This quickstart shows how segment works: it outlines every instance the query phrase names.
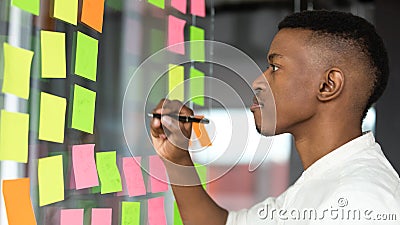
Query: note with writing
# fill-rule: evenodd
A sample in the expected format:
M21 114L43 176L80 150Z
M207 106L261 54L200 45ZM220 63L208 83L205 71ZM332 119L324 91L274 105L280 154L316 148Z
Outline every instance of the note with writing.
M184 29L186 22L186 21L175 17L170 15L169 17L168 15L168 43L167 43L169 51L183 55L185 54L185 45L183 44L184 40Z
M24 163L28 163L28 147L29 125L29 114L17 113L9 112L1 109L0 130L0 160L9 160Z
M172 100L177 100L184 101L184 67L171 64L169 64L168 83L169 90L168 93L168 98Z
M81 22L91 27L101 33L102 31L103 24L104 4L105 0L83 0L82 13L81 18Z
M40 105L39 128L39 137L38 135L39 140L52 141L52 142L63 143L64 141L65 120L66 106L66 99L64 98L53 95L43 92L41 92L40 97Z
M123 201L122 204L122 208L121 225L140 225L140 210L141 206L140 202L127 202Z
M8 222L9 225L37 225L30 197L30 178L20 178L22 179L7 180L3 180L2 190L4 198Z
M164 205L164 197L159 197L155 198L152 198L148 200L148 225L167 225L165 212Z
M149 156L149 180L150 190L152 193L163 192L167 191L168 189L167 177L166 170L165 166L161 159L158 155L152 155L154 156Z
M66 50L65 37L65 33L61 32L57 32L47 31L42 30L40 33L41 51L41 71L42 69L41 78L66 78Z
M97 152L96 155L96 159L97 171L100 179L101 193L102 194L112 193L122 191L122 187L120 174L118 168L116 164L116 151L110 151L108 152Z
M42 158L38 159L38 175L39 197L39 206L42 206L57 202L64 200L64 188L63 165L63 155L54 156Z
M140 165L141 161L141 157L124 157L123 160L123 171L128 191L130 197L135 196L145 195L146 193L143 177Z
M94 157L94 150L95 144L86 144L84 145L74 145L72 148L72 153L73 169L75 184L77 190L86 188L90 187L99 186L96 164Z
M62 209L60 215L60 225L83 225L83 223L84 209Z
M4 73L2 91L4 93L12 94L24 99L28 99L30 90L30 76L32 60L34 53L28 50L12 46L4 42L3 46L4 56Z
M112 223L112 208L94 208L92 209L91 218L91 225L111 225Z
M78 10L78 0L53 0L53 10L52 15L53 17L69 23L75 25L77 25Z
M83 131L88 133L93 134L95 114L96 92L90 90L75 84L74 87L73 105L72 114L72 118L71 127L75 129Z
M78 31L76 35L76 39L75 62L75 68L74 70L75 74L93 81L96 81L97 68L98 52L98 40L95 39L83 33Z

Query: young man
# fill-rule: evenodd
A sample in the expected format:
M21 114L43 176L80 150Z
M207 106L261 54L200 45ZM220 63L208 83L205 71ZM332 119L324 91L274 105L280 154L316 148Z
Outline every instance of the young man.
M279 30L272 43L268 54L269 68L252 84L256 95L252 110L257 128L262 135L271 135L265 127L268 121L262 120L263 113L268 113L268 104L265 100L270 86L275 100L277 117L275 134L290 133L294 136L295 144L305 170L299 179L281 195L276 198L269 198L251 208L235 212L228 212L217 205L200 186L182 186L171 184L184 224L214 225L259 224L400 224L400 178L387 160L376 142L371 132L362 133L361 128L362 121L371 105L381 96L386 86L389 72L387 54L383 43L372 25L360 17L345 13L322 11L307 11L288 16L279 25ZM160 119L152 119L151 132L154 146L160 156L164 159L171 183L177 183L181 179L197 179L187 147L191 132L191 124L179 122L165 115ZM165 114L176 113L183 115L194 115L191 110L177 101L162 100L153 112ZM172 164L192 167L192 172L181 173Z

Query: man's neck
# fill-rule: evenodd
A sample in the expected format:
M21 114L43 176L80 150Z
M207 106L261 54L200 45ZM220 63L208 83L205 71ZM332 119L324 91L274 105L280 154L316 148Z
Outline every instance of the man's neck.
M306 169L319 159L346 143L362 135L361 124L353 121L345 119L341 121L331 121L333 120L319 121L314 123L311 121L306 125L296 128L296 131L292 133L294 137L296 148L300 156L304 169Z

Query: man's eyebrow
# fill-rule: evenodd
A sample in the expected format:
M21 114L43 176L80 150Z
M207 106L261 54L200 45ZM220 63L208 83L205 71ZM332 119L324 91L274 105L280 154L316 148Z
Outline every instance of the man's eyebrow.
M274 59L279 57L280 58L284 57L283 56L283 55L276 53L272 53L268 55L268 61L273 61Z

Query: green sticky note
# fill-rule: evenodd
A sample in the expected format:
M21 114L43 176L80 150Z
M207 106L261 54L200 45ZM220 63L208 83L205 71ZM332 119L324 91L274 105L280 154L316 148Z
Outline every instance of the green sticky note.
M190 26L190 41L196 41L192 43L190 43L190 56L191 60L200 62L204 62L205 60L205 46L204 41L205 37L205 33L204 29L199 28L194 26Z
M174 201L174 225L183 225L183 221L182 221L181 217L176 201Z
M0 130L0 160L9 160L23 163L27 163L28 159L28 144L29 122L29 114L15 113L3 110L1 111Z
M76 43L75 60L75 74L93 81L96 81L97 64L98 52L98 41L95 39L87 35L77 31Z
M31 51L20 48L14 47L6 43L3 44L4 52L4 74L2 92L12 94L25 99L29 99L30 83L30 74L33 55L34 53Z
M197 172L201 182L204 189L206 189L207 175L207 170L206 166L202 165L203 164L194 163L195 168Z
M63 159L62 155L54 156L38 159L38 175L39 197L39 206L42 206L57 202L64 200L64 188L63 165Z
M122 208L121 225L140 225L140 206L141 208L140 202L124 202L123 200L122 204Z
M104 194L117 192L122 191L122 187L120 174L116 163L116 151L111 151L109 152L100 152L96 153L96 163L97 171L99 176L101 189L101 194Z
M65 111L66 113L66 99L64 98L41 92L40 101L40 107L39 130L39 140L51 141L54 142L63 143L64 141Z
M53 7L54 11L53 12L53 17L64 21L74 25L77 25L78 10L78 0L53 0Z
M33 14L37 16L39 15L40 9L40 0L12 0L11 4L23 10Z
M171 64L169 66L169 73L168 77L169 79L168 84L169 82L168 88L169 92L168 90L169 99L174 100L184 101L184 67L182 66L178 66Z
M165 0L148 0L149 3L154 5L162 9L166 8L165 7Z
M74 85L73 107L72 112L72 118L71 127L75 129L83 131L88 133L93 134L95 112L96 92L94 92L78 85Z
M66 61L65 38L65 33L59 32L43 31L43 29L40 33L41 43L41 63L42 73L41 78L66 78Z
M190 97L192 102L198 105L203 106L204 106L204 82L205 84L204 77L204 73L194 68L191 68L190 71Z

